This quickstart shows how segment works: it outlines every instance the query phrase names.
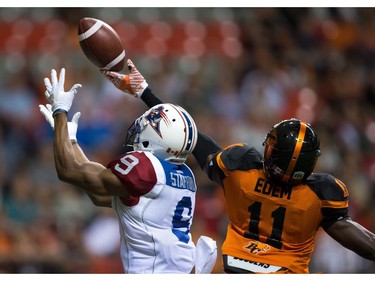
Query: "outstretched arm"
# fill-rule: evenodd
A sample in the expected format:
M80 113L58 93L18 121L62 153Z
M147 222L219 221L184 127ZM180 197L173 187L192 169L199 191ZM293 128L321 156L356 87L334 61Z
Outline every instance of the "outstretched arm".
M107 207L111 208L112 206L112 196L100 196L89 192L85 192L91 200L92 201L94 205L101 207ZM76 158L79 163L87 163L91 161L87 158L87 157L82 149L78 143L79 142L72 142L73 151Z
M59 179L63 181L74 185L80 188L86 192L91 192L98 195L110 195L105 187L100 175L105 172L106 168L99 163L93 162L84 162L82 163L76 158L73 146L68 136L67 123L67 117L66 113L57 113L54 117L55 124L54 137L54 141L53 145L54 149L55 166Z
M64 92L65 69L61 69L59 81L55 70L51 70L51 76L52 84L47 77L45 83L47 89L46 94L47 100L52 104L52 115L54 119L54 153L56 170L60 180L69 183L78 187L84 191L93 194L101 196L107 196L116 195L125 197L129 197L128 192L123 188L121 183L117 176L113 174L111 170L99 163L90 161L84 162L79 161L76 155L68 133L68 127L67 114L71 106L77 90L81 86L78 84L74 85L70 91Z
M80 146L77 141L77 137L76 137L78 126L78 121L80 117L80 112L78 112L73 115L72 121L68 122L67 125L69 138L73 149L76 160L80 163L90 162ZM112 207L112 196L101 196L87 192L85 192L90 198L94 205L102 207ZM52 107L50 103L45 105L39 105L39 109L42 114L50 125L54 131L54 119L52 115ZM51 95L47 93L47 98Z
M54 149L55 163L57 173L60 180L69 183L78 187L87 194L95 205L105 207L111 207L111 196L115 195L128 196L127 192L123 189L121 184L117 177L108 169L107 169L100 163L89 161L77 144L72 144L68 137L66 122L66 114L60 113L54 116L55 124Z
M85 192L93 203L95 205L101 207L105 207L112 208L112 196L102 196L94 194L89 192ZM75 157L79 163L89 163L90 161L76 140L74 141L73 142L71 138L71 141ZM69 128L68 126L68 130L69 132Z
M122 74L105 70L101 70L101 73L109 80L119 89L124 92L134 96L142 99L145 104L150 108L154 106L163 102L159 97L155 95L142 75L137 69L132 61L128 58L127 62L130 73L129 75ZM198 137L196 146L193 152L193 154L202 169L205 169L206 164L210 158L210 156L217 152L223 149L211 138L201 132L198 132Z
M375 234L371 232L362 226L358 223L354 221L349 218L341 219L324 231L343 246L353 251L362 257L370 260L375 261Z

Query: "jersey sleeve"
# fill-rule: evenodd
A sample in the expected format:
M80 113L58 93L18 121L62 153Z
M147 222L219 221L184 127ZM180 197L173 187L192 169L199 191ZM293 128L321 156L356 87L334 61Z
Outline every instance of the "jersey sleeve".
M324 229L326 229L339 220L348 217L349 192L345 184L334 176L330 174L313 174L308 180L308 184L315 192L321 201L321 210L323 217L321 225Z
M241 170L245 171L252 169L262 169L261 154L255 149L246 145L242 144L234 144L227 147L222 151L217 153L210 162L207 163L207 169L209 178L223 186L222 182L228 174L228 171Z
M259 152L252 147L242 144L236 144L229 146L221 152L218 156L218 162L221 169L230 171L237 170L242 170L244 171L254 169L258 169L262 167L261 162L261 156Z
M110 162L107 166L119 179L122 183L124 187L129 193L131 196L138 197L143 195L149 192L155 185L157 181L157 176L152 161L148 158L146 154L142 152L131 152L123 155Z

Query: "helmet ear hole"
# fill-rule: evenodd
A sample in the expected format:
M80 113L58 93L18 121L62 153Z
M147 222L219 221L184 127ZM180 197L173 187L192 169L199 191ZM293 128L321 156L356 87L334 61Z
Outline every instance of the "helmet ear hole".
M147 148L149 145L149 141L143 141L142 143L144 148Z

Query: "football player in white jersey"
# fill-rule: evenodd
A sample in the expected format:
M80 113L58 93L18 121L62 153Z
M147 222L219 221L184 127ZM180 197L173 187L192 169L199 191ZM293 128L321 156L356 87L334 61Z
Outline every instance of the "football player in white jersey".
M54 140L53 144L56 170L60 180L78 187L89 195L95 205L114 208L119 220L121 240L121 256L125 273L210 273L216 260L217 253L216 242L208 237L202 235L195 246L190 231L195 208L196 186L194 175L185 162L195 147L197 138L197 129L193 119L182 107L171 104L160 104L151 108L136 120L128 131L126 144L133 147L133 150L117 157L106 166L88 159L78 144L76 135L80 113L76 113L69 123L67 116L80 84L76 84L68 91L64 92L65 69L62 68L58 80L56 70L51 70L51 80L45 78L47 105L39 105L40 110L54 130Z

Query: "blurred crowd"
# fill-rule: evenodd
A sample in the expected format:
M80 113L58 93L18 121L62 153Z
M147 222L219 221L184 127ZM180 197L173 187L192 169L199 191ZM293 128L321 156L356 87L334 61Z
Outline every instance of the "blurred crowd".
M131 58L150 86L163 100L180 104L190 112L201 131L211 136L223 146L233 143L244 142L256 147L263 153L263 140L272 125L286 118L297 117L312 124L320 136L322 153L316 171L331 173L346 183L350 193L350 213L353 218L371 231L375 229L375 8L0 8L0 273L122 273L122 268L119 253L119 237L117 221L111 209L95 207L86 195L69 185L59 182L55 171L52 145L53 131L40 113L37 105L45 103L43 78L50 77L50 69L66 68L66 91L75 83L83 84L76 97L70 113L81 112L77 138L89 158L105 165L122 151L127 129L134 119L147 109L143 102L125 94L113 87L88 60L80 49L77 33L77 25L81 17L99 18L111 24L119 33L123 41L127 58ZM187 162L195 172L199 190L192 232L195 241L202 235L212 236L221 245L226 232L227 221L222 190L207 179L194 159L190 158ZM375 263L370 262L343 248L319 230L315 252L312 259L311 272L336 273L375 273ZM222 273L220 252L214 273Z

